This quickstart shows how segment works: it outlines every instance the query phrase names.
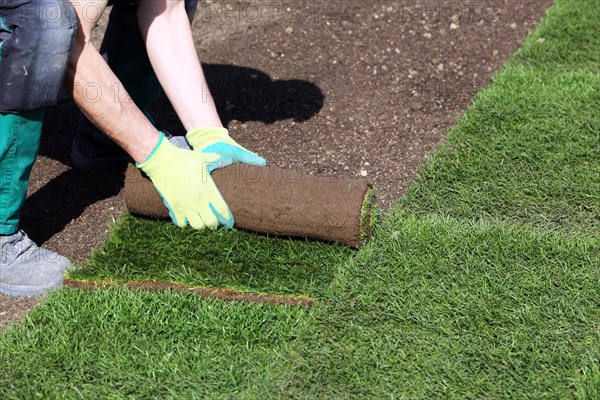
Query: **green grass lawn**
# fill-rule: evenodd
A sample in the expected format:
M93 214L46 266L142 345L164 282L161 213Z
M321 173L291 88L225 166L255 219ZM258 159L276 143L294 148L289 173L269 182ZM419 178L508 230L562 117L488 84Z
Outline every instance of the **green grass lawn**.
M600 235L600 74L580 70L559 72L523 66L513 62L510 67L501 72L493 86L479 95L474 106L451 133L448 142L422 170L420 178L403 201L405 207L421 214L433 213L461 218L496 219L518 224L526 224L539 228L577 234Z
M265 390L279 358L283 344L294 340L301 325L306 323L307 311L301 308L224 302L217 300L199 300L196 296L170 293L140 293L117 288L88 293L77 290L65 290L55 293L37 309L29 319L19 324L3 337L0 352L0 398L7 399L83 398L88 399L119 398L184 398L212 397L208 393L227 393L231 395Z
M236 230L230 232L226 230L196 232L190 228L181 229L170 223L161 222L126 216L114 226L110 238L102 249L96 252L86 265L70 274L72 279L97 281L108 279L119 281L133 281L149 279L178 282L199 286L222 287L253 292L265 292L280 294L317 295L329 286L339 265L352 256L350 248L312 241L271 238Z
M423 166L421 177L387 217L371 242L356 254L337 246L262 237L240 232L193 233L174 229L168 225L126 217L115 226L111 239L75 277L82 279L162 279L256 291L309 294L318 300L312 310L271 305L221 302L178 293L139 293L117 288L91 293L67 289L53 293L40 307L0 336L0 398L8 398L376 398L600 398L600 104L600 31L600 0L559 0L543 23L505 67L450 134L447 143Z
M300 340L291 345L290 365L283 365L281 397L338 398L567 398L571 397L598 398L600 385L600 241L532 231L527 227L461 220L433 215L425 217L398 212L388 217L385 228L365 250L340 273L332 287L330 302L314 311L316 322L306 326Z

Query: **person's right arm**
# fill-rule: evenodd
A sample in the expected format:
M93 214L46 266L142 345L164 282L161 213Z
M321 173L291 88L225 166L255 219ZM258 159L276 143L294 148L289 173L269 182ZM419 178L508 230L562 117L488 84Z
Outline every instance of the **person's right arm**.
M75 102L82 111L98 128L109 136L118 144L137 162L143 162L155 147L159 139L159 133L146 117L128 97L126 92L116 76L91 42L91 33L107 4L107 0L73 1L80 25L73 46L65 83Z
M80 25L73 47L65 84L72 94L74 101L92 122L131 155L137 166L149 176L169 210L174 223L182 227L188 224L197 229L208 227L215 228L221 223L229 228L233 226L233 218L226 204L210 176L211 169L215 168L219 156L214 154L205 154L176 148L156 129L133 102L127 101L128 96L121 83L90 41L92 31L107 5L107 0L72 0ZM91 20L84 12L88 9L100 10ZM113 90L117 87L123 90Z

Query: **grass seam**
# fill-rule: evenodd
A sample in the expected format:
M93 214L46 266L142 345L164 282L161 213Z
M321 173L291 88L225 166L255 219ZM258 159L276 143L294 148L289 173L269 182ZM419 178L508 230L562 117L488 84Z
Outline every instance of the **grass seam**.
M117 281L111 280L91 281L79 280L67 278L63 283L64 288L78 289L87 291L102 290L111 287L122 287L131 290L153 292L167 291L170 290L179 293L188 293L196 295L202 298L208 298L234 302L241 302L277 304L289 307L295 307L299 306L307 308L311 308L316 300L308 296L282 295L263 293L246 292L232 289L187 285L179 283L153 280L129 281Z

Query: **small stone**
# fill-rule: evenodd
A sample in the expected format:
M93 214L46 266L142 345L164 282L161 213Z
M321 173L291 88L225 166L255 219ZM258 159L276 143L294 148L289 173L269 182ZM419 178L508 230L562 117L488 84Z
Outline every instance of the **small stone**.
M360 171L360 175L363 177L364 177L368 176L368 172L367 171L363 169L363 170Z
M450 25L450 29L453 30L455 30L459 28L459 25L455 23L451 23Z
M409 70L409 74L413 76L414 76L418 75L418 71L414 69L410 68Z
M514 22L510 24L510 28L514 30L517 29L517 24Z
M329 150L328 150L324 153L328 156L332 156L333 155L333 151Z
M292 27L287 27L285 30L286 33L288 34L292 34L294 30Z
M432 38L432 34L429 32L425 32L423 35L423 37L428 38L426 39L430 39Z
M365 46L364 45L364 41L360 40L355 40L353 43L354 46L359 47Z
M437 66L437 70L441 72L442 71L444 71L445 67L443 63L441 63Z
M422 109L423 108L423 104L422 103L417 101L418 102L412 102L409 107L413 111L418 111Z
M545 42L545 38L538 38L537 41L538 44L543 44Z

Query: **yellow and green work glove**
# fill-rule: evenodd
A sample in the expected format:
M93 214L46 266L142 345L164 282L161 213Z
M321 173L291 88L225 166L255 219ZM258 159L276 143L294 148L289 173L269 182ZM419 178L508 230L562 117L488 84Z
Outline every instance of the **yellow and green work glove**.
M215 169L224 167L236 163L252 164L258 166L267 166L267 160L246 149L238 144L231 138L227 129L222 127L213 127L211 128L200 128L190 131L185 135L188 141L195 151L218 154L220 157L215 163L210 166L210 172Z
M210 172L220 166L219 160L223 157L217 154L201 153L193 151L180 149L169 142L161 131L161 137L156 147L147 159L142 164L136 164L152 181L168 209L173 222L179 227L183 227L188 224L197 229L209 228L215 229L221 224L228 228L232 228L234 224L234 219L227 205L211 177Z

